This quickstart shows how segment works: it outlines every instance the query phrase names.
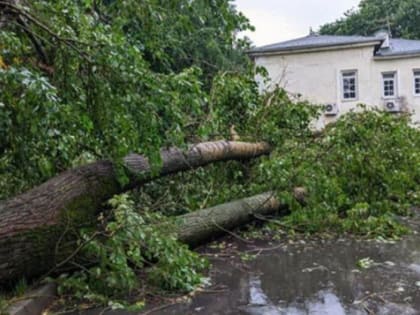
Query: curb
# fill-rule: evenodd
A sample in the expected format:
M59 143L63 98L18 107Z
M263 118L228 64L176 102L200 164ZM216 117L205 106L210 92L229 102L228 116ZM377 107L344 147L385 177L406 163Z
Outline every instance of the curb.
M11 305L7 310L9 315L41 315L46 308L52 303L57 296L57 285L54 283L48 283L39 288L29 292L25 295L28 299L23 299Z

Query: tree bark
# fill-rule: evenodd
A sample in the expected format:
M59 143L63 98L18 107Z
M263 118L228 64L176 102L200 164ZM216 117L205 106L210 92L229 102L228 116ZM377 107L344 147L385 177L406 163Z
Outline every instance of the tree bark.
M64 172L35 188L23 194L8 200L0 202L0 286L9 284L19 278L31 278L44 274L63 260L77 247L76 236L81 226L93 226L95 222L97 211L103 203L114 195L135 187L157 177L191 169L218 161L251 159L271 152L268 143L254 143L218 141L197 144L185 152L176 148L161 150L162 167L157 174L152 173L147 157L136 154L130 154L124 158L124 164L131 174L129 183L123 187L118 183L116 166L111 161L100 161Z
M181 216L177 218L176 223L177 236L178 240L193 247L203 243L228 231L256 219L254 215L265 215L274 213L284 208L276 198L272 192L269 192L209 208L189 213Z

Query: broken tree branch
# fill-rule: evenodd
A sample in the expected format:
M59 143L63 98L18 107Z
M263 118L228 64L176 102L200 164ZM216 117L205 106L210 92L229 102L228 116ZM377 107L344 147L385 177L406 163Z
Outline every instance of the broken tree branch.
M60 174L41 185L25 193L5 201L0 201L0 283L4 285L23 276L30 278L45 273L71 254L77 246L77 234L80 226L95 226L97 212L103 203L114 195L125 191L159 177L209 164L218 161L251 159L271 152L268 143L255 143L220 141L197 144L185 152L176 148L172 148L161 151L162 166L159 172L153 173L147 157L136 154L130 154L124 158L123 163L131 174L129 184L123 187L118 183L116 166L110 161L100 161L67 171ZM73 227L62 237L63 232L69 224ZM59 241L58 253L55 246Z

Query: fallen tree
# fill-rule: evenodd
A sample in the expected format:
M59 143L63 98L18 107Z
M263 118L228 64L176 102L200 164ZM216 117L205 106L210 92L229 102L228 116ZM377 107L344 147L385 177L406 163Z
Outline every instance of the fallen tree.
M256 219L256 216L271 214L284 208L272 192L267 192L262 194L247 198L242 199L189 213L178 217L176 223L177 236L178 240L193 247L203 243L228 231Z
M81 226L91 225L95 222L97 211L105 201L114 195L120 193L157 177L206 165L213 162L231 160L244 160L270 153L270 146L266 143L253 143L218 141L197 144L185 152L176 148L161 150L162 167L158 173L154 174L146 157L136 154L129 154L123 161L130 174L130 182L123 187L118 183L116 166L111 161L100 161L64 172L41 185L23 194L0 203L0 283L4 285L22 277L30 278L41 275L55 266L72 253L77 246L77 233Z
M286 208L279 203L273 192L268 192L262 194L247 198L242 199L208 208L200 210L177 217L175 224L171 223L170 228L175 230L178 240L193 247L227 232L232 233L228 231L262 216L275 213ZM91 272L89 266L79 272L87 272L86 277L93 275L95 283L98 281L97 272ZM57 296L57 286L53 285L46 288L50 291L50 295ZM92 287L88 285L89 281L82 277L87 284L81 286L83 288L90 288L86 293L92 294ZM61 283L62 287L68 289L68 284ZM112 253L112 249L104 244L105 248ZM78 288L72 288L81 291L79 282ZM132 231L132 235L137 233ZM129 241L129 237L124 239ZM162 256L157 256L158 260ZM110 266L106 264L105 268Z

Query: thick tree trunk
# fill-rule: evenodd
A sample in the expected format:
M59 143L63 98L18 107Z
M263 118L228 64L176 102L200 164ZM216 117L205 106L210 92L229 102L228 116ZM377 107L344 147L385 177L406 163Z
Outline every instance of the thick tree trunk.
M255 219L255 215L267 215L278 211L284 208L276 198L273 193L268 192L262 194L228 203L182 215L176 220L177 232L177 236L178 240L193 247L220 235L225 233L230 230L247 223Z
M132 175L128 185L121 187L118 183L115 166L109 161L101 161L64 172L41 185L23 194L6 201L0 202L0 285L5 285L21 277L29 278L40 275L54 267L77 247L75 241L78 227L85 225L89 226L94 223L98 208L108 199L114 195L158 177L219 161L248 159L269 153L270 149L267 143L253 143L218 141L198 144L186 151L174 148L161 151L162 165L159 174L153 174L147 159L143 156L135 154L128 155L124 160L125 165Z

